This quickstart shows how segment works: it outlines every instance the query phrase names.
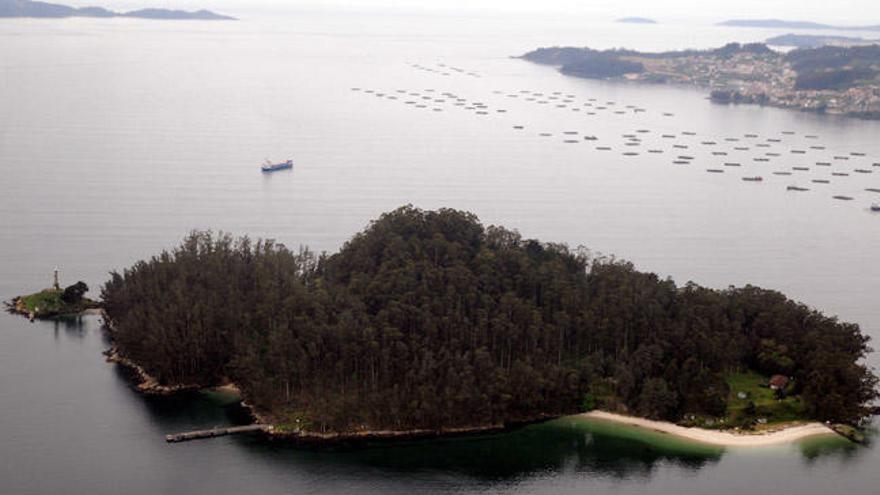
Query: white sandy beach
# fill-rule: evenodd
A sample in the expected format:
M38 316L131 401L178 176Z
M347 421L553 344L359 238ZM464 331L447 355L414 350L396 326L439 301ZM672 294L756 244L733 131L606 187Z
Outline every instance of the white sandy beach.
M833 430L821 423L817 422L795 425L772 431L749 433L735 433L692 427L683 427L671 423L657 421L600 411L594 411L584 414L585 417L615 422L644 428L659 432L673 435L707 444L726 447L760 447L778 445L793 442L808 437L819 435L837 435Z

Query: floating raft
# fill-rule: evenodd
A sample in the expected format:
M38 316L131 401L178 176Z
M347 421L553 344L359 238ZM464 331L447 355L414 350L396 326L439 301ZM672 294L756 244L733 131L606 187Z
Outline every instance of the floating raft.
M265 425L248 425L244 426L239 426L215 428L206 430L202 430L166 435L165 438L167 443L178 443L193 440L211 438L229 435L253 432L261 431L265 432L271 430L271 426Z

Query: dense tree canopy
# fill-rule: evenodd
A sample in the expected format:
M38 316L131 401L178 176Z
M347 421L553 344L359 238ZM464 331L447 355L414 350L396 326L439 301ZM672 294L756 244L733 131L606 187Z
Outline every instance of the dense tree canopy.
M792 377L816 418L854 422L866 414L866 404L875 397L875 378L860 362L869 349L857 326L837 321L772 291L749 287L716 291L690 283L682 287L612 259L591 259L587 253L528 239L501 227L483 227L474 215L448 209L428 211L406 206L382 216L332 255L317 256L306 250L295 253L279 245L195 231L178 247L113 275L101 291L118 350L167 384L235 381L255 406L282 421L297 418L315 430L475 426L510 422L578 411L588 400L655 418L676 419L687 413L722 415L728 391L724 377L729 371L747 368L767 374L782 373Z

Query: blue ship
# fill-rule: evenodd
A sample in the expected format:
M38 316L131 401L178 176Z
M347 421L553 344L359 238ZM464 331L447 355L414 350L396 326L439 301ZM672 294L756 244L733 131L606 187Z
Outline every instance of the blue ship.
M261 167L262 172L271 172L293 168L293 164L292 160L288 160L284 162L272 163L267 159Z

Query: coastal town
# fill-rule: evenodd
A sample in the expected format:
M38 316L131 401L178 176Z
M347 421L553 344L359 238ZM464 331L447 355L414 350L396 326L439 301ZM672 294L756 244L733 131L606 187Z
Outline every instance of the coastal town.
M588 49L562 48L544 48L526 54L522 58L539 63L560 66L563 73L579 77L626 80L649 83L685 85L709 90L711 99L718 103L755 104L806 111L871 119L880 118L880 81L876 56L879 45L856 48L834 47L807 49L785 53L773 50L763 44L732 44L713 50L658 53L646 53L624 50L595 51ZM856 49L871 50L868 57L851 55ZM840 53L828 53L838 49ZM845 57L852 57L852 63Z
M741 51L728 57L724 56L701 54L667 58L624 57L629 60L642 62L646 72L627 75L628 79L650 82L662 81L689 85L710 89L712 100L721 103L747 103L825 113L867 117L880 115L880 83L873 81L843 89L798 89L797 84L798 73L780 53L770 51L758 53L747 51Z

